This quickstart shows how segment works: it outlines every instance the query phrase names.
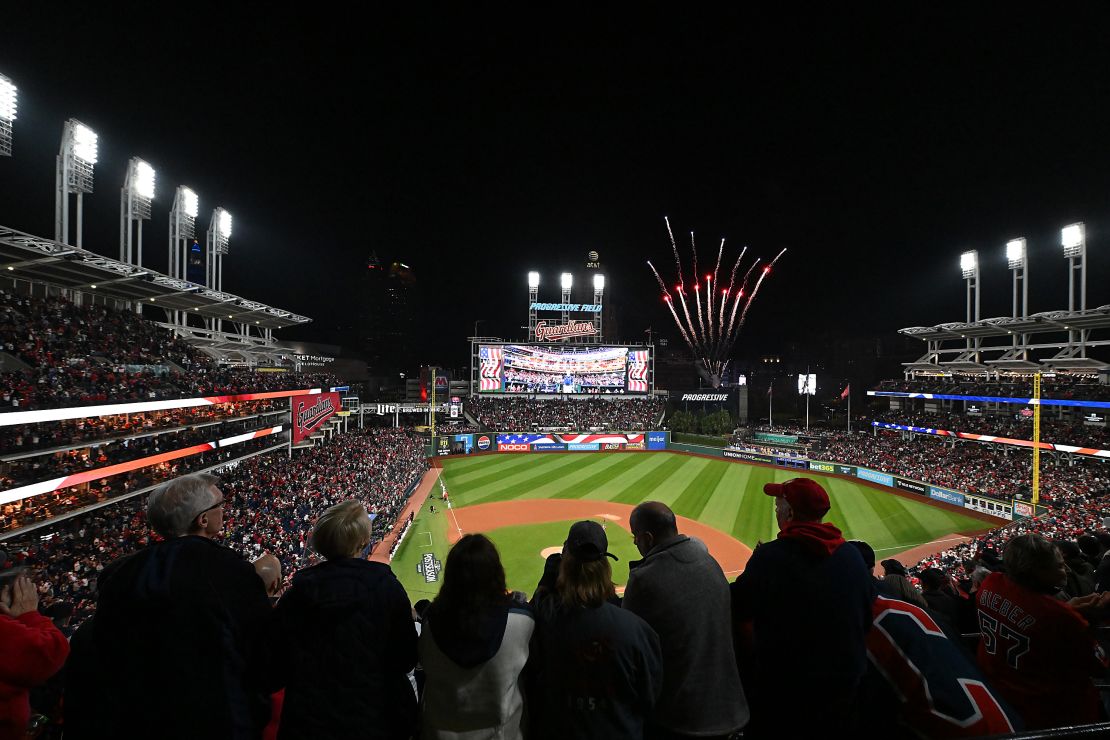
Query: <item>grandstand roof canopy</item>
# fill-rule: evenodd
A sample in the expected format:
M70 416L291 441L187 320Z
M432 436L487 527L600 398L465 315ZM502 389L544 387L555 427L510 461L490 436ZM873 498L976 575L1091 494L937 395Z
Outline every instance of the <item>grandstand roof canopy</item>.
M119 300L138 301L164 309L188 311L205 318L229 320L266 329L278 329L310 322L309 318L187 281L174 278L152 270L131 265L72 246L0 226L0 269L9 277L24 279L88 293L94 292Z
M911 327L900 329L899 333L924 340L947 340L969 338L1004 337L1016 334L1031 334L1056 333L1072 330L1086 331L1110 329L1110 304L1083 311L1048 311L1017 318L1003 317L985 319L975 322L952 322L929 327Z

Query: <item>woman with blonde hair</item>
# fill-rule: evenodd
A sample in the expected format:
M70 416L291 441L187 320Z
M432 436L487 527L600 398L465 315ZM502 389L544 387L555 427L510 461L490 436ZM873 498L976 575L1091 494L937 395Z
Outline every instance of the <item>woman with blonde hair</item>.
M353 500L334 505L321 514L311 533L309 544L326 561L297 572L275 609L275 682L286 688L278 736L279 740L302 738L408 738L414 727L416 699L407 675L416 663L416 632L407 595L388 565L366 560L371 540L371 521L363 503Z

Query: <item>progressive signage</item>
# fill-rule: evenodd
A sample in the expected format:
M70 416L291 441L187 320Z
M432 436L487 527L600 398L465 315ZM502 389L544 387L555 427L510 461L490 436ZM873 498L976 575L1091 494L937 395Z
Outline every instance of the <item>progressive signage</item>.
M873 471L865 468L857 468L856 474L858 478L876 483L889 487L894 487L894 479L892 475L877 471Z
M680 400L684 402L726 402L728 399L728 394L718 393L684 393Z
M594 313L601 313L602 309L602 304L557 303L531 302L530 306L530 310L543 311L575 312Z

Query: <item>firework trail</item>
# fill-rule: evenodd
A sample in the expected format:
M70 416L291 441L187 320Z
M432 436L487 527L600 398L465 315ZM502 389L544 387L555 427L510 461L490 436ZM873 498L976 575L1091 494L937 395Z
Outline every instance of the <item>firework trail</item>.
M722 375L730 362L729 358L752 303L773 266L787 250L782 250L766 264L758 257L747 270L738 286L736 278L742 261L748 249L744 246L729 272L728 287L721 289L720 272L725 241L721 240L715 265L711 274L705 275L705 305L703 309L698 268L695 236L691 231L691 243L696 324L693 320L686 300L685 281L682 271L681 258L669 221L665 219L667 229L675 259L677 284L673 290L682 306L682 316L676 310L671 292L659 273L649 259L648 264L663 294L663 298L682 337L694 355L698 372L715 387L719 387ZM762 266L750 291L749 282L756 268ZM715 308L713 293L714 289L720 289L722 294Z

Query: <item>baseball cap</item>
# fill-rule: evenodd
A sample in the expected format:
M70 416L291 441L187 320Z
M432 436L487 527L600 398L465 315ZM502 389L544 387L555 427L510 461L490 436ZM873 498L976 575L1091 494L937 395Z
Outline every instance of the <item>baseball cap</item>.
M887 559L880 562L880 564L884 569L885 574L890 575L892 574L897 575L906 576L907 572L903 564L895 559Z
M580 561L595 561L607 556L615 560L619 559L611 553L607 552L607 537L603 527L595 521L590 520L578 521L571 526L565 545L569 554Z
M816 481L806 478L794 478L781 483L766 483L763 488L765 494L775 497L784 497L799 519L819 519L825 515L831 507L830 501L826 492Z

